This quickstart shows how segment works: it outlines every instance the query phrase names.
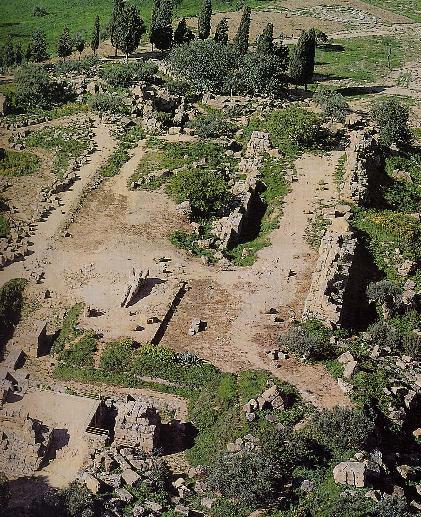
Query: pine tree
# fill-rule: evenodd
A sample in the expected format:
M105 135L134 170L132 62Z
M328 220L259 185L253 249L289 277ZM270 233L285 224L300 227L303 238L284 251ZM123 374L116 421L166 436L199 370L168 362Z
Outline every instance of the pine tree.
M217 43L226 44L228 43L229 30L228 21L225 17L218 22L215 32L214 39Z
M257 39L257 43L256 52L260 54L264 54L268 55L274 53L273 30L273 23L268 23L265 28L261 34Z
M236 35L234 39L234 43L240 53L243 54L247 53L249 42L249 37L251 18L251 8L247 6L244 9L238 30Z
M191 29L187 26L186 20L184 17L179 23L175 31L174 32L174 44L178 45L188 43L194 39L194 35Z
M85 47L85 39L82 33L78 32L75 37L74 40L74 46L77 52L78 50L79 54L79 59L80 61L81 54L83 51Z
M42 30L38 29L33 34L27 48L26 57L28 61L42 62L48 59L46 36Z
M114 37L117 48L124 52L126 59L126 63L128 60L128 55L136 50L140 42L142 36L146 31L145 25L137 7L129 4L124 4L120 15L118 24L115 27Z
M17 44L15 50L15 64L20 66L23 60L23 52L21 44Z
M203 0L202 7L198 17L198 37L203 40L208 38L210 34L211 28L212 7L211 0Z
M13 43L12 36L9 34L5 45L3 49L3 60L4 64L7 68L12 67L15 63L15 52Z
M315 56L316 38L314 29L310 29L309 31L303 31L292 53L290 61L290 78L293 83L303 85L307 88L308 83L311 82L313 76L315 63Z
M166 50L170 48L172 44L173 32L172 28L173 6L172 0L161 0L154 5L153 10L153 18L151 26L150 38L150 42L160 50Z
M109 25L110 35L110 39L112 44L115 49L115 56L117 56L118 47L116 37L116 33L120 22L121 16L123 10L124 0L114 0L113 10L112 12L111 19Z
M73 49L73 43L70 34L69 29L66 25L63 30L62 34L59 38L57 46L57 52L58 56L63 58L63 60L71 54Z
M96 16L93 29L91 41L91 49L93 50L94 56L99 47L100 37L100 21L99 16Z

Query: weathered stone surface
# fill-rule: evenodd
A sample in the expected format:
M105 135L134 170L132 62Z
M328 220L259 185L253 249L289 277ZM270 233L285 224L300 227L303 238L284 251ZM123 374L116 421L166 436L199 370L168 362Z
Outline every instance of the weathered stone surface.
M367 467L363 462L349 461L345 461L335 466L333 470L333 475L335 482L341 484L345 484L359 488L366 486Z

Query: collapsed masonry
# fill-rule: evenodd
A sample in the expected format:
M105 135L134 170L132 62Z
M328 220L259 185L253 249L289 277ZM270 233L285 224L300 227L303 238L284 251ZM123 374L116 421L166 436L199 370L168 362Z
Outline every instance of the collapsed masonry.
M346 160L343 181L341 188L341 194L344 200L360 205L365 205L369 202L373 195L373 185L379 182L378 180L384 169L384 164L379 144L377 140L368 129L351 132L350 139L350 143L346 151Z
M231 190L235 201L234 207L229 215L219 219L213 223L211 232L215 237L217 246L221 251L230 249L240 242L243 233L248 223L253 216L253 210L262 187L261 176L261 170L263 166L263 158L265 154L272 151L268 133L255 131L252 134L246 150L245 157L240 161L239 168L239 172L245 175L245 178L236 182Z
M125 294L121 303L121 307L127 308L132 304L142 288L144 286L149 275L149 271L144 272L141 270L136 272L133 267L132 274L132 279L125 290Z
M351 266L352 267L357 246L357 239L355 235L350 229L348 223L343 217L339 217L336 221L334 220L322 239L319 250L319 257L313 274L310 288L305 303L303 313L304 318L317 318L334 327L342 324L344 316L344 300L349 282Z

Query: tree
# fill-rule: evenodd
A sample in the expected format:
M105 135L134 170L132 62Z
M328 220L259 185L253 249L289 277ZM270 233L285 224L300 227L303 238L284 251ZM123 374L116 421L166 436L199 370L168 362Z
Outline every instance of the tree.
M179 45L181 44L188 43L194 39L194 35L191 29L187 26L186 20L184 17L179 23L175 31L174 32L174 44Z
M239 54L233 46L229 45L221 45L210 39L204 41L198 39L193 41L188 45L182 45L174 47L170 53L168 60L170 65L174 72L178 77L188 81L198 90L203 92L208 91L216 93L224 93L229 92L229 86L230 78L237 66L239 59Z
M234 39L234 43L240 53L244 54L247 52L249 44L249 37L251 18L251 7L246 6L243 11L242 17L238 29L237 33Z
M47 60L49 56L47 52L47 46L46 35L42 30L38 29L33 34L27 48L26 57L28 61L32 61L37 63L42 62Z
M210 34L211 28L212 6L211 0L203 0L202 7L198 17L198 37L203 40L208 38Z
M5 45L3 49L3 59L4 65L8 68L12 67L15 63L15 52L13 43L12 36L9 34Z
M25 109L41 108L45 108L50 105L51 97L51 83L48 74L41 66L33 64L28 64L21 67L16 74L16 101L18 106Z
M124 4L124 0L114 0L113 8L111 18L109 25L110 33L110 39L112 44L115 49L115 56L117 56L118 45L116 37L117 29L120 23L122 13Z
M58 56L63 58L63 60L71 54L73 49L73 44L72 39L70 35L69 29L66 25L63 30L63 31L59 38L57 48L57 52Z
M371 113L373 119L378 127L379 133L379 139L382 144L388 147L393 144L401 148L407 146L411 141L411 132L408 125L409 115L409 111L408 107L403 105L396 99L392 97L377 102L373 107Z
M100 41L100 20L98 14L95 19L94 26L92 34L91 43L91 48L93 51L94 55L96 55L96 51L98 50Z
M314 28L307 31L303 31L292 53L290 61L290 79L295 84L304 85L306 90L309 82L311 82L314 73L316 40Z
M21 44L17 44L15 50L15 64L19 66L22 63L23 59L23 52Z
M217 43L226 44L228 43L229 29L228 22L227 18L222 18L217 25L215 32L214 39Z
M272 54L261 54L257 53L248 53L244 55L234 80L233 88L234 92L254 95L255 94L265 94L276 93L282 85L287 82L286 72L287 64L281 62L277 56Z
M178 203L189 200L192 209L193 217L199 219L203 217L208 218L216 213L224 204L228 199L229 194L227 184L222 174L218 172L210 170L188 169L172 177L168 185L168 191Z
M129 4L124 4L120 14L118 23L114 29L114 41L118 48L123 51L126 57L126 63L128 60L128 55L136 50L140 42L142 35L147 31L143 20L140 16L139 10L136 6Z
M257 42L256 52L259 54L274 54L273 29L273 23L268 23L260 36L258 37Z
M74 41L74 46L77 52L79 52L79 59L80 61L81 54L83 51L85 47L85 39L82 33L78 32L75 36Z
M172 42L173 32L172 28L173 8L172 0L157 0L153 8L153 19L151 25L150 42L162 51L167 50L171 48Z

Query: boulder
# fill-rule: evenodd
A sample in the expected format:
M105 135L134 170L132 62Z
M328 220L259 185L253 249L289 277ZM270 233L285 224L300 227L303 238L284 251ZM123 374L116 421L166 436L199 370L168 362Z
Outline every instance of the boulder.
M362 488L366 486L367 468L366 463L349 460L340 463L334 467L333 472L333 476L336 483L340 484L344 484L358 488Z

